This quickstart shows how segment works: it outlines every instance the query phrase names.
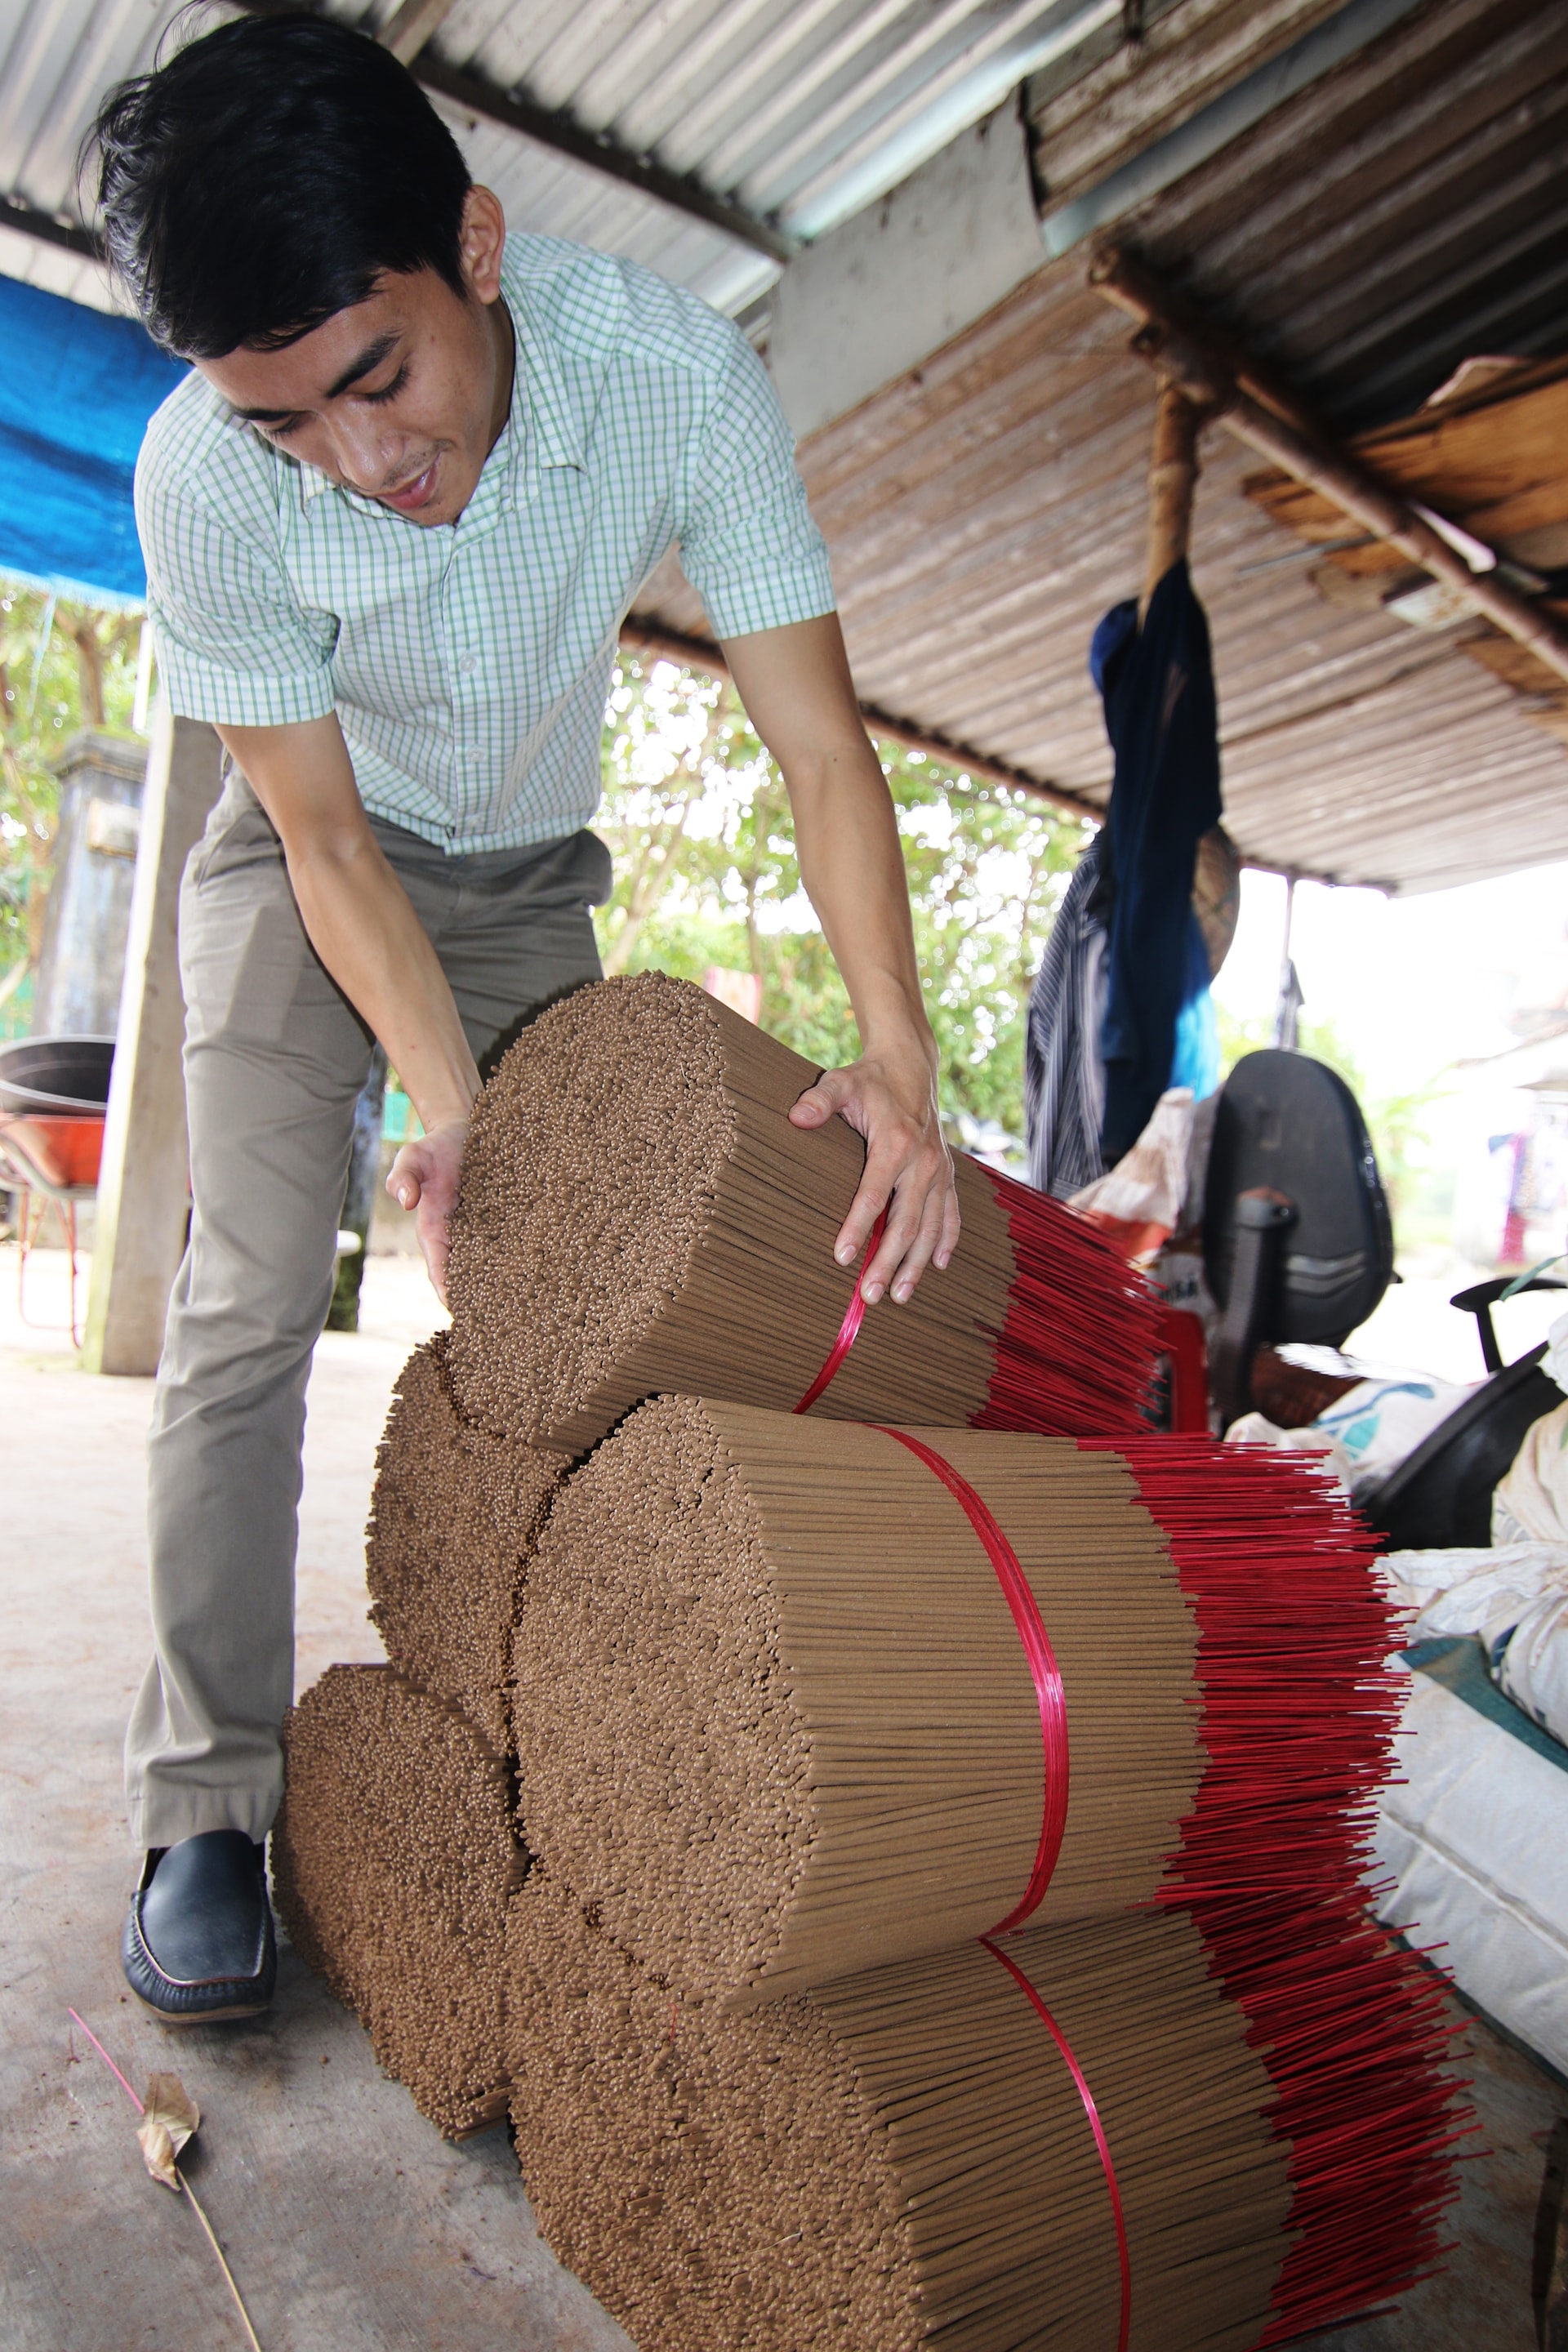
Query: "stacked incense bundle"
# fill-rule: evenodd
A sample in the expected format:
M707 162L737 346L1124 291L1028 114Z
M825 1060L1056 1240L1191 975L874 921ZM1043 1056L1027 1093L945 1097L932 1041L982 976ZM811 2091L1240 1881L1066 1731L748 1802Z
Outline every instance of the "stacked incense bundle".
M484 2127L506 2110L504 1934L508 1901L521 1880L525 1862L514 1832L510 1780L499 1759L458 1709L409 1685L387 1667L332 1666L302 1698L286 1723L288 1791L272 1835L273 1886L279 1912L294 1947L364 2022L382 2066L406 2084L422 2110L451 2137Z
M448 1270L455 1327L405 1371L383 1448L370 1538L374 1611L397 1669L336 1669L295 1710L277 1849L280 1906L298 1943L369 2022L379 2055L449 2132L493 2116L508 2079L525 2179L551 2239L649 2352L899 2352L931 2340L957 2352L1184 2352L1279 2343L1384 2303L1435 2260L1455 2121L1440 1990L1365 1916L1369 1813L1391 1758L1393 1625L1363 1533L1307 1460L1142 1433L1154 1318L1135 1278L1072 1213L963 1161L960 1255L906 1307L857 1313L831 1247L862 1171L861 1144L842 1124L797 1131L786 1115L813 1071L697 991L648 975L590 989L546 1013L507 1057L477 1112ZM509 1752L535 1866L522 1891Z
M514 1622L532 1546L569 1463L567 1456L523 1444L503 1444L463 1421L453 1402L447 1368L447 1335L442 1332L415 1352L399 1378L380 1449L367 1537L367 1576L374 1618L393 1664L427 1688L459 1704L499 1749L511 1738L507 1696Z
M957 1166L964 1243L946 1274L929 1274L909 1306L873 1307L825 1387L819 1387L855 1296L854 1275L834 1265L833 1243L863 1173L863 1144L842 1121L800 1130L786 1114L817 1071L697 988L647 973L589 987L545 1012L510 1049L477 1105L451 1232L452 1383L466 1414L493 1430L577 1450L597 1440L631 1404L654 1392L687 1390L789 1411L817 1390L811 1410L825 1417L1111 1435L1136 1432L1156 1351L1154 1313L1145 1288L1093 1228L1058 1204L961 1156Z
M1268 2125L1272 2090L1237 2008L1220 1995L1194 1928L1179 1913L1026 1933L997 1950L973 1941L930 1958L850 1978L742 2016L672 2000L550 1877L535 1873L512 1909L514 2116L529 2196L551 2243L650 2352L721 2352L731 2346L907 2352L931 2340L953 2352L1011 2352L1023 2346L1245 2348L1264 2336L1289 2240L1287 2155ZM1114 2203L1094 2126L1114 2152ZM1071 2068L1093 2087L1093 2123ZM1072 2063L1035 2005L1042 1998Z
M1010 1540L1044 1621L1070 1722L1070 1758L1043 1756L1040 1699L1005 1589L962 1505L909 1445L887 1431L690 1400L661 1398L637 1410L567 1484L538 1546L516 1642L516 1714L530 1843L637 1961L686 1993L772 1995L994 1931L1016 1909L1040 1859L1043 1775L1061 1805L1038 1921L1100 1916L1149 1901L1162 1884L1202 1777L1194 1690L1197 1632L1161 1535L1117 1459L1042 1437L941 1432L941 1458L977 1488Z
M1087 2222L1065 2147L1030 2106L982 2105L998 2170L977 2170L963 2129L971 2086L1024 2082L1029 2062L979 1998L980 1956L1022 1970L1067 2035L1030 2014L1079 2100L1079 2159L1101 2120L1100 2221L1140 2183L1147 2134L1163 2148L1190 2260L1132 2262L1132 2342L1282 2341L1394 2294L1435 2258L1455 2122L1440 1990L1363 1913L1366 1802L1388 1767L1390 1620L1363 1535L1304 1460L1152 1439L1111 1451L1026 1437L827 1426L733 1406L665 1398L642 1408L567 1482L540 1543L517 1640L519 1754L531 1840L543 1864L513 1910L514 2110L525 2177L547 2231L643 2344L858 2345L1100 2346L1110 2326L1073 2285L1050 2231L1060 2211L1072 2246ZM1202 2228L1244 2208L1239 2150L1289 2179L1289 2215L1268 2224L1268 2305L1249 2318L1222 2305L1238 2247L1205 2245ZM1234 2041L1261 2065L1242 2113L1223 2107L1228 2073L1211 2050L1166 2081L1141 2037L1174 2052L1216 1997ZM1043 1664L1003 1571L1009 1558L1036 1606L1050 1657ZM1007 2205L1002 2187L1037 2144L1044 2169ZM971 1943L976 1913L1004 1911L1021 1931ZM1159 1937L1180 1930L1202 1971L1190 1978ZM1017 2251L1047 2245L1048 2289ZM685 2062L659 2046L665 2012Z

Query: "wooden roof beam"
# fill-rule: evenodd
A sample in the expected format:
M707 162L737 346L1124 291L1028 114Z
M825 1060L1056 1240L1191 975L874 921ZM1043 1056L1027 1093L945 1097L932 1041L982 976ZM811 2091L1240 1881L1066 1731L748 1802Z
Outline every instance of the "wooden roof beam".
M102 261L104 257L101 241L92 230L37 211L23 199L13 195L0 196L0 226L89 259Z
M456 0L403 0L375 37L380 45L387 48L402 63L408 67L438 31L456 5Z
M1102 297L1141 321L1129 347L1195 405L1208 408L1232 434L1461 596L1471 609L1523 646L1557 676L1568 682L1568 637L1554 619L1488 572L1475 572L1432 524L1370 470L1345 455L1314 427L1304 411L1227 339L1215 334L1173 298L1135 257L1110 247L1089 265L1089 282Z

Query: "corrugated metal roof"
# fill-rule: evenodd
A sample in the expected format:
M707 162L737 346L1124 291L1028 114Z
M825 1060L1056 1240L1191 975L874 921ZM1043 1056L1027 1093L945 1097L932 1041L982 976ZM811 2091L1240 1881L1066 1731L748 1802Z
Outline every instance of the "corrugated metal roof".
M1117 231L1218 320L1243 331L1250 346L1341 428L1358 429L1407 413L1438 386L1464 356L1494 349L1530 356L1568 346L1568 13L1561 0L1433 0L1186 178L1122 217Z
M1087 247L1052 264L955 343L803 445L803 471L829 543L856 678L868 701L1067 789L1103 800L1110 762L1085 657L1095 620L1142 580L1153 382L1127 351L1128 323L1086 287ZM1551 143L1568 55L1568 12L1552 0L1439 0L1132 218L1143 251L1342 416L1368 405L1351 353L1363 353L1382 401L1415 404L1476 349L1568 349L1568 305L1531 261L1535 215L1517 196L1515 172L1568 173L1561 138ZM1458 653L1454 632L1418 633L1388 614L1331 608L1310 584L1308 551L1244 499L1239 483L1258 461L1211 429L1194 530L1194 572L1213 621L1222 711L1228 820L1245 854L1259 862L1351 881L1426 888L1568 854L1568 754L1504 686ZM696 604L668 575L655 601L671 627L701 629ZM1510 200L1477 212L1487 157Z
M438 63L555 113L796 235L814 236L878 196L993 107L1029 72L1119 17L1122 0L458 0L430 47ZM181 0L0 0L0 190L54 217L78 216L73 159L100 98L112 82L149 66ZM739 240L529 138L439 100L476 172L501 194L512 225L626 253L728 310L740 310L773 282L778 265ZM0 267L79 299L96 299L91 268L0 230ZM394 0L334 0L334 14L378 30L394 14Z
M1558 0L1419 0L1376 39L1301 89L1289 82L1289 43L1347 21L1319 0L1156 0L1141 49L1111 43L1121 0L458 0L436 43L443 62L553 109L755 212L810 229L891 184L1037 64L1031 100L1047 201L1113 203L1130 162L1173 135L1203 160L1121 216L1117 232L1347 428L1410 408L1477 349L1568 349L1568 12ZM830 545L858 681L868 702L1068 789L1103 797L1109 758L1083 656L1099 612L1139 583L1152 383L1125 352L1127 326L1084 287L1085 247L1051 265L947 351L805 444L802 464ZM1231 817L1245 852L1265 864L1418 888L1568 853L1568 755L1496 677L1388 615L1331 609L1312 592L1297 545L1239 495L1249 459L1212 433L1194 541L1195 572L1215 619ZM75 148L103 88L150 61L174 0L0 0L0 186L50 215L70 211ZM765 289L775 266L750 245L493 122L455 116L475 171L499 190L512 223L624 251L734 310ZM1285 99L1209 153L1204 137L1239 76L1280 55ZM0 230L0 266L86 299L91 265ZM667 572L642 601L676 629L702 632L695 600ZM392 0L339 0L350 17L379 23ZM1389 0L1349 0L1358 21L1389 20Z

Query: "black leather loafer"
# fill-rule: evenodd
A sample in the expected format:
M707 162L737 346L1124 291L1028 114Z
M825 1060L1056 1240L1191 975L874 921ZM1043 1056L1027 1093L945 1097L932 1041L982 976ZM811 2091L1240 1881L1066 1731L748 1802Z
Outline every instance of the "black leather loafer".
M273 1996L277 1965L274 1929L265 1875L265 1849L237 1830L221 1830L198 1834L165 1849L151 1850L126 1922L121 1954L125 1979L140 2000L168 2025L196 2024L254 2016L265 2010Z

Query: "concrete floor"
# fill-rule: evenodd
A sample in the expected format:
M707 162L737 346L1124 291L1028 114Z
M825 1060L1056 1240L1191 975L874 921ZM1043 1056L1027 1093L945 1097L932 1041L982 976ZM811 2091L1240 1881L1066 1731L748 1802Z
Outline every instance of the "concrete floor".
M142 1459L151 1383L89 1380L76 1372L65 1330L25 1329L15 1315L15 1257L0 1250L0 1431L4 1431L0 1627L7 1680L0 1737L0 2342L7 2352L142 2352L142 2347L240 2347L239 2325L192 2212L144 2175L127 2099L66 2016L76 2007L137 2086L157 2067L176 2067L205 2116L192 2177L241 2284L264 2352L625 2352L627 2340L538 2238L503 2130L456 2149L441 2142L400 2088L379 2076L361 2030L284 1948L276 2009L260 2023L170 2037L133 2007L121 1986L115 1943L133 1866L120 1813L119 1751L123 1718L145 1657ZM1486 2153L1467 2165L1449 2268L1390 2315L1316 2340L1342 2352L1531 2352L1531 2245L1546 2139L1568 2091L1478 2024L1468 2030ZM438 1316L416 1263L375 1257L367 1267L364 1330L322 1339L312 1381L301 1521L299 1683L302 1689L328 1662L381 1654L363 1610L363 1530L374 1447L397 1370ZM28 1313L64 1327L63 1261L41 1255L29 1269Z

